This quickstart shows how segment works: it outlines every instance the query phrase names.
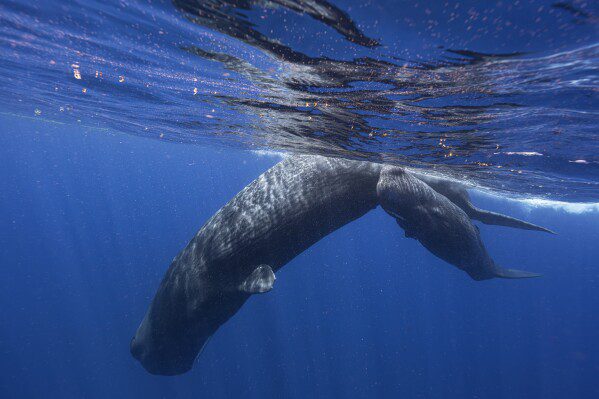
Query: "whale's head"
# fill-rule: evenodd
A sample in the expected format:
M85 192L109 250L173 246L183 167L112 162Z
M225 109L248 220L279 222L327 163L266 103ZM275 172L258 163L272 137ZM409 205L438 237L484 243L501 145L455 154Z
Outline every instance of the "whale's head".
M176 375L185 373L192 368L194 361L201 349L207 341L211 334L209 330L202 332L201 326L194 326L185 321L183 317L156 311L155 301L146 314L130 344L130 351L133 357L138 360L149 373L157 375Z
M165 278L131 341L130 350L133 357L138 360L145 369L152 374L163 375L172 375L183 374L191 369L196 359L214 332L236 312L248 298L248 294L226 290L206 279L198 278L182 278L174 272L169 272Z
M211 314L214 308L214 293L208 289L188 284L191 280L188 276L175 269L171 268L163 280L143 319L131 341L130 348L131 353L149 373L160 375L175 375L184 373L190 370L198 354L215 329Z

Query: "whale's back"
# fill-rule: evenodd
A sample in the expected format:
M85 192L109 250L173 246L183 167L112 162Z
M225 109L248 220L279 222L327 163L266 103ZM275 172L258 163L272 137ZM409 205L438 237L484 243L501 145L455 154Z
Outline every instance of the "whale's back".
M197 248L201 248L201 258L210 259L209 268L241 269L267 263L276 271L300 253L333 231L358 218L377 206L376 186L380 173L380 166L372 163L311 156L294 156L279 163L255 180L239 193L207 222L198 234Z

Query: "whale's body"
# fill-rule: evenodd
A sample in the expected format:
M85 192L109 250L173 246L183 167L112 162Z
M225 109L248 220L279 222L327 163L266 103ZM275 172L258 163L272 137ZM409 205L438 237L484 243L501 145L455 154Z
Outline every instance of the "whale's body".
M397 167L368 162L312 156L294 156L280 162L251 183L207 221L190 242L173 260L131 344L131 352L150 373L167 375L180 374L190 370L194 360L213 333L235 313L251 295L271 290L274 280L274 273L296 256L327 235L380 205L406 229L406 234L415 237L434 254L464 270L476 279L499 277L533 277L525 272L511 271L509 275L501 275L502 269L495 266L485 250L477 230L463 209L419 179ZM499 215L516 223L540 230L537 226Z

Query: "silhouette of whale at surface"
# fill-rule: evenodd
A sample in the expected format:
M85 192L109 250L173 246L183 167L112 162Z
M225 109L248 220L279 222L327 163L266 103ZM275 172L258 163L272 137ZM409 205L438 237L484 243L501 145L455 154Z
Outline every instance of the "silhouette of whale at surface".
M183 250L173 260L143 320L131 342L131 353L151 374L174 375L187 372L206 343L218 328L234 315L251 295L272 290L277 271L296 256L330 233L365 214L379 205L405 230L406 236L416 238L432 253L469 274L475 281L493 278L523 278L539 276L533 273L501 268L493 262L482 243L478 229L471 223L470 218L478 219L485 223L550 232L544 228L506 216L476 209L470 202L465 188L458 183L410 172L396 166L317 156L293 156L278 163L251 183L209 219Z

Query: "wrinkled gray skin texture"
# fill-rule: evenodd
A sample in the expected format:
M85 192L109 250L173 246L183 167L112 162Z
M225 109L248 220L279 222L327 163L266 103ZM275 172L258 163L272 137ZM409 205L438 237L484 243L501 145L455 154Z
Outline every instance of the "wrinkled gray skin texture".
M206 223L172 262L131 344L131 353L151 374L174 375L187 372L206 343L219 327L235 314L252 294L269 291L274 281L274 273L299 254L330 233L365 214L379 205L397 220L408 236L418 240L435 255L463 270L476 280L498 277L516 278L537 276L531 273L499 268L487 254L477 228L470 222L480 211L473 207L464 188L456 184L407 172L398 167L367 162L312 156L293 156L280 162L247 186L213 216ZM489 223L536 230L545 229L503 215L493 214L499 219Z

